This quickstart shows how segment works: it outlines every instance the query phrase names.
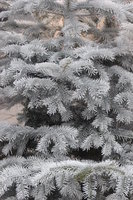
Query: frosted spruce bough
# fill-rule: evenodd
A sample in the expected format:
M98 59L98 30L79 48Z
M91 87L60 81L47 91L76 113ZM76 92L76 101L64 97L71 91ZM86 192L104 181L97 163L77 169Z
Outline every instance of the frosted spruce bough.
M0 62L0 101L5 103L9 107L14 105L20 103L24 106L23 112L19 115L19 121L25 122L24 126L16 125L12 125L2 122L0 124L0 150L1 154L0 169L0 199L5 200L64 200L68 199L73 200L110 200L114 199L119 200L131 200L133 196L133 145L132 145L133 133L133 39L132 33L133 27L133 3L122 0L92 0L74 1L66 0L62 1L44 0L17 0L15 1L9 1L9 9L5 10L0 13L1 25L0 38L0 48L3 56ZM62 21L62 28L59 32L58 37L51 38L46 38L43 34L46 30L45 22L48 15L59 16ZM98 24L101 19L104 21L102 28L99 28ZM26 23L17 23L21 20L28 22ZM36 23L29 23L30 20Z

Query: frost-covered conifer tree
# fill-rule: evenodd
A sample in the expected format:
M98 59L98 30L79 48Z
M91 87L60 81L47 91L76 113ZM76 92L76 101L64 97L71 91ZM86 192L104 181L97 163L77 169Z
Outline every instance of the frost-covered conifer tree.
M1 122L0 127L0 138L3 158L0 162L0 198L8 200L82 200L123 200L132 199L133 195L133 146L132 144L133 134L133 38L132 34L133 28L133 3L126 2L123 0L84 0L80 1L72 0L57 1L51 0L19 0L15 1L10 1L10 10L0 12L0 19L8 19L2 25L4 30L0 32L1 36L1 50L9 60L3 61L2 70L0 76L0 100L7 103L9 107L19 103L23 104L24 108L23 113L19 116L19 120L25 122L25 126L15 125L11 125ZM63 27L58 37L50 39L46 39L46 37L39 37L38 30L44 26L44 24L39 25L35 24L34 28L30 27L24 27L23 35L20 27L16 30L16 25L22 18L26 20L32 19L36 21L38 16L52 14L63 17ZM96 25L96 21L103 17L105 18L105 25L100 30Z

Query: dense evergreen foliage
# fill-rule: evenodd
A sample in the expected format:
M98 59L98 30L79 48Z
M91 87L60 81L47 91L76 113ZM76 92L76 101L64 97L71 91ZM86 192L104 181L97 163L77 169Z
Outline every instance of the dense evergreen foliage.
M0 199L5 200L92 200L131 200L133 196L133 147L132 143L133 135L133 26L133 3L122 0L66 0L62 1L46 0L17 0L15 1L7 1L6 9L2 9L0 15L0 23L1 28L0 35L0 45L2 58L0 64L1 68L0 73L0 102L5 103L10 107L19 103L24 106L23 112L19 115L18 120L23 121L25 125L11 125L1 122L0 125L0 140L2 160L0 162ZM61 19L63 27L59 31L57 35L53 31L48 39L46 32L50 23L47 17L51 17L54 21L54 15L56 19ZM104 19L104 24L100 29L97 25L100 19ZM34 21L30 25L29 21Z

